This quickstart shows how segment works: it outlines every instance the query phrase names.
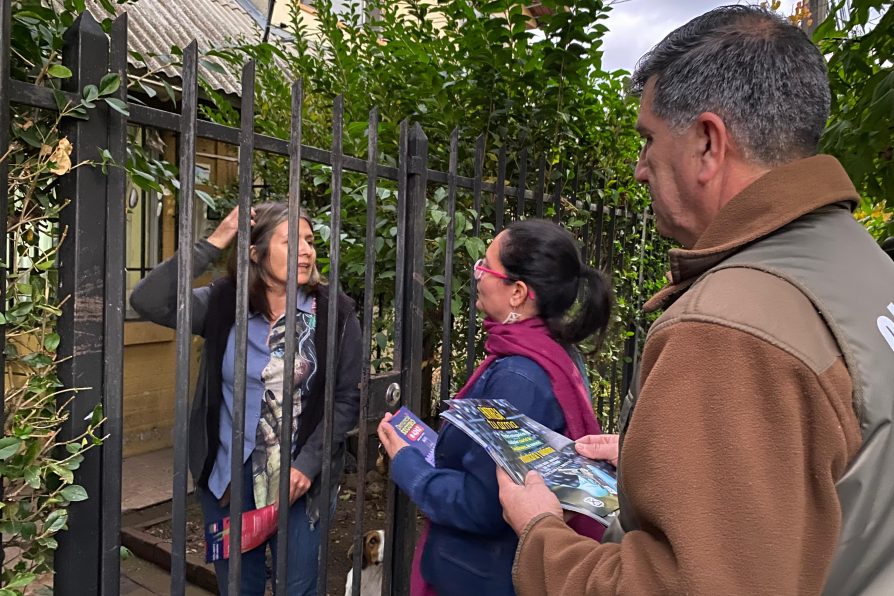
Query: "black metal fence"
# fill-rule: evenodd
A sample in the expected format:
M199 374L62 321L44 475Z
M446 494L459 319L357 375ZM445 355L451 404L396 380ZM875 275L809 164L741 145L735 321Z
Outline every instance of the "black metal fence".
M343 99L334 99L332 147L329 151L302 144L302 83L292 86L291 135L288 140L259 135L253 130L255 65L249 62L242 71L241 125L239 129L198 120L197 51L195 42L183 51L182 92L179 114L129 102L128 116L100 105L87 121L73 120L66 125L74 163L100 161L102 147L120 164L126 159L128 125L142 125L178 134L180 197L194 197L195 139L202 137L239 146L239 214L235 390L232 470L241 470L244 440L248 246L253 177L253 156L257 150L289 157L289 214L297 214L302 201L300 180L304 162L331 165L331 208L328 280L337 289L341 272L342 180L345 171L366 175L365 287L361 317L363 334L357 489L354 542L361 540L368 436L382 407L404 404L417 411L423 409L422 375L425 266L424 255L426 200L433 185L447 186L447 228L443 299L450 305L454 281L454 222L458 189L471 192L475 217L473 233L480 237L482 204L491 203L496 234L508 219L549 214L561 221L569 204L585 220L580 238L586 260L595 266L614 271L625 251L644 250L649 219L594 195L593 173L578 172L567 186L562 179L547 180L545 158L529 160L526 149L518 155L516 187L506 185L506 148L499 153L495 180L484 181L484 138L477 139L472 177L458 173L459 132L451 134L447 172L428 168L428 140L420 126L402 122L397 167L384 165L377 160L378 111L369 114L367 159L343 154ZM59 594L115 594L119 593L123 408L123 366L126 180L121 168L79 167L62 178L59 194L72 199L59 224L68 230L59 258L61 295L68 295L59 324L60 377L66 387L80 387L62 436L77 437L95 406L102 405L106 418L102 448L89 451L76 476L91 498L71 505L68 531L61 536L55 560L55 591ZM187 429L191 359L191 286L194 201L179 200L178 270L171 594L184 594L186 569ZM393 364L390 371L370 375L373 320L375 314L377 185L384 180L397 183L397 255L395 277ZM74 74L66 83L63 96L77 103L84 88L112 71L127 80L127 14L117 18L108 37L88 13L83 14L66 35L63 62ZM387 493L385 594L407 594L416 527L416 508L391 485ZM57 111L52 90L9 79L10 0L4 0L0 49L0 155L9 147L10 103ZM607 429L613 429L616 403L629 384L638 341L636 332L625 342L623 352L602 371L608 390L599 392L597 407ZM331 461L335 366L336 300L331 300L328 321L328 340L324 426L324 461ZM242 474L232 475L230 593L239 593ZM457 332L449 305L443 308L439 396L449 396L453 336ZM286 334L283 443L289 453L292 403L295 334ZM466 371L470 375L476 359L475 283L469 288ZM297 278L297 217L289 217L288 278ZM321 542L318 593L326 594L328 539ZM287 540L278 542L277 584L285 586ZM288 458L282 458L280 498L288 498ZM323 466L322 503L329 503L331 468ZM321 532L327 537L331 510L321 507ZM287 309L286 329L295 327L295 309ZM296 285L289 283L287 305L296 303ZM359 581L360 549L354 555L354 577ZM6 188L0 191L0 211L7 212ZM126 85L120 86L116 98L127 103ZM279 528L285 529L287 508L280 509ZM7 164L0 161L0 177L5 176Z

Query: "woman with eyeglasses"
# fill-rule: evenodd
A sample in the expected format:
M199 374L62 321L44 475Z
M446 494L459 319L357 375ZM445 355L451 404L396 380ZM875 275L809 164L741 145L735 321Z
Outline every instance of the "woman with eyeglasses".
M572 235L558 225L542 219L513 222L497 236L473 268L477 294L476 306L484 316L486 358L455 397L459 399L505 399L524 414L573 439L601 432L590 399L587 377L575 344L605 330L610 315L611 291L603 275L583 262ZM493 596L514 594L511 573L518 538L503 519L494 463L485 450L459 430L447 423L440 431L435 453L435 467L430 466L418 451L408 447L388 422L392 415L387 413L378 426L378 435L391 460L390 472L394 482L413 500L427 518L426 529L417 544L411 584L412 595L464 595L477 592ZM594 521L579 515L568 523L580 533L599 539L602 531Z

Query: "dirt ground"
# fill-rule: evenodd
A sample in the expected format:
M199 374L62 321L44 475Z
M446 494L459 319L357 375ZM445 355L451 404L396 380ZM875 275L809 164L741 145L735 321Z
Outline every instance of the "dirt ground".
M344 592L344 587L347 573L353 562L347 555L353 538L355 522L356 488L356 474L346 474L339 494L336 511L330 527L329 538L327 593L332 596L341 596ZM374 470L367 474L366 495L363 516L363 531L385 528L385 495L386 481ZM191 498L187 510L187 554L204 558L205 546L201 509L197 501ZM144 528L143 531L157 538L167 541L171 541L171 521L166 520Z

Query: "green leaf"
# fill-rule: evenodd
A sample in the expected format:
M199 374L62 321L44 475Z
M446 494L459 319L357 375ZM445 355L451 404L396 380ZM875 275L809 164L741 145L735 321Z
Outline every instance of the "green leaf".
M44 348L50 351L55 351L58 346L60 342L60 336L56 333L49 333L44 340Z
M47 72L49 76L56 78L70 78L73 74L70 69L60 64L54 64L48 68Z
M13 579L5 585L7 590L29 586L31 584L37 579L37 575L33 573L23 573L13 577Z
M99 89L94 85L88 85L84 88L82 97L85 103L91 103L99 97Z
M0 461L4 461L16 453L17 453L22 442L20 439L13 437L4 437L0 439Z
M153 98L157 96L157 91L152 87L148 85L141 81L138 83L140 88L149 98Z
M118 90L120 86L120 76L116 73L107 73L101 80L99 87L99 95L102 96L110 95Z
M36 352L25 355L21 358L22 362L33 368L45 367L53 364L52 358L42 353Z
M61 479L66 483L70 484L74 480L72 471L65 468L58 464L50 464L50 469Z
M36 489L40 487L40 478L35 468L30 467L23 470L23 476L26 482L31 488Z
M44 527L44 533L53 533L57 532L65 527L67 523L67 518L68 514L66 510L62 509L58 509L50 513L47 518Z
M177 96L174 90L171 86L166 80L162 79L162 83L169 100L176 107L176 100Z
M209 60L201 60L200 65L210 72L221 75L226 75L227 73L225 69L221 65L216 62Z
M61 495L67 500L71 502L77 502L86 500L88 497L86 490L80 485L71 485L66 487L61 491Z
M129 112L127 104L121 100L116 98L104 98L105 103L109 105L113 109L125 116L129 116Z

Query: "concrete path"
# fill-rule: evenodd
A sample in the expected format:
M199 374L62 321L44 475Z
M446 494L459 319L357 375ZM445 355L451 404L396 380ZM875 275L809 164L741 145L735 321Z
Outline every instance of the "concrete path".
M171 500L172 496L173 462L173 449L169 448L131 457L125 458L122 465L122 513L127 513ZM189 481L189 492L193 490L191 477Z

